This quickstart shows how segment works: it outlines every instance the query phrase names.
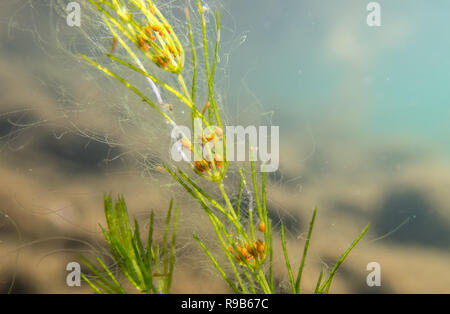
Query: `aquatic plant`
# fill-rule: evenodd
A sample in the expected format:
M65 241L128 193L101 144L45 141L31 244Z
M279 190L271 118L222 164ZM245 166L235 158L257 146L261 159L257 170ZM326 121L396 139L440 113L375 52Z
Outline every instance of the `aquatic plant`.
M148 236L145 245L142 241L138 222L134 218L134 231L131 227L124 198L119 196L114 205L110 196L104 196L104 210L108 228L101 228L113 256L115 263L130 284L142 293L168 293L171 287L174 267L176 234L178 219L178 207L176 208L172 224L172 235L169 248L168 241L168 234L172 217L173 201L170 202L165 224L162 248L153 240L154 220L154 213L151 212ZM96 267L93 263L83 256L82 260L96 277L90 279L84 273L82 277L92 288L96 293L125 293L124 287L100 257L95 258L101 267Z
M271 220L268 216L266 194L266 171L260 177L255 170L255 161L250 161L251 182L247 182L244 168L239 168L240 181L236 201L232 202L224 179L230 165L227 155L226 141L216 96L215 79L220 43L220 15L217 9L216 14L214 49L210 52L208 33L205 18L205 8L198 0L197 9L201 31L201 40L203 62L199 60L189 10L185 10L186 26L190 47L182 45L170 23L152 0L87 0L111 33L111 49L106 55L110 60L139 75L148 82L156 98L156 103L141 89L122 76L84 54L82 58L98 69L119 82L140 98L167 122L172 139L182 144L177 148L182 157L191 152L197 157L193 162L188 158L183 158L191 168L190 172L164 164L163 168L196 200L212 224L218 243L226 259L226 267L198 235L192 234L215 268L235 293L275 293L273 263L274 254L273 245L274 238ZM140 240L137 221L134 232L130 229L125 202L119 197L114 210L109 197L105 201L105 212L109 229L103 231L116 262L126 278L140 291L150 293L169 293L174 259L174 241L168 255L165 241L163 257L164 277L157 288L154 283L154 268L159 262L158 248L152 247L151 236L153 221L151 217L149 239L146 250ZM293 272L287 251L284 226L281 222L281 241L292 293L300 293L302 275L318 210L314 209L298 272ZM86 260L87 264L99 278L95 283L84 277L96 292L125 292L103 261L98 258L102 271ZM368 224L361 233L339 259L327 276L321 271L318 278L315 293L328 293L337 270L368 229ZM194 134L201 134L200 141L181 132L174 132L177 126L171 112L174 105L183 105L189 110ZM200 104L196 97L197 91L200 87L197 76L200 70L206 78L205 90L208 96L207 104ZM193 71L188 86L184 71L186 54L190 50ZM168 104L163 101L160 89L174 96L178 104ZM127 59L114 55L119 46L126 51ZM250 199L245 216L242 209L244 195ZM147 69L154 67L164 71L160 76ZM175 77L177 84L165 83L168 76ZM208 191L213 189L221 194L219 198L213 196ZM171 205L166 222L166 232L171 218ZM200 155L199 151L207 149L207 156ZM175 240L176 218L173 230L173 241ZM250 146L250 155L254 152Z

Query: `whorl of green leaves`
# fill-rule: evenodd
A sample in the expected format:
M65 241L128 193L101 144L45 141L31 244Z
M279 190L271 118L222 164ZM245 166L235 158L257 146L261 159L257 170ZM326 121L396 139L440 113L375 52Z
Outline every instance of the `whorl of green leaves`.
M162 247L153 241L154 219L154 213L151 212L149 229L145 245L142 241L138 222L134 218L134 230L130 224L126 204L123 197L119 196L114 205L110 196L104 196L104 206L107 228L101 228L112 254L114 262L114 268L118 268L128 282L142 293L170 293L175 257L175 245L178 217L178 208L175 208L175 213L172 219L173 205L171 200L165 222L165 226ZM98 257L94 257L100 266L99 268L86 258L80 258L95 276L89 278L83 273L82 278L98 293L125 293L123 286L114 274L113 267L109 267ZM172 234L169 247L168 240L168 235L171 224Z

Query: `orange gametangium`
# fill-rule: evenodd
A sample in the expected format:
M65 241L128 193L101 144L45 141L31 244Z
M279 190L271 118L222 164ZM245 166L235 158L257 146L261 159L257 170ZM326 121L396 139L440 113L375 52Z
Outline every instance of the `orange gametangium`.
M236 246L239 253L235 252L232 245L229 246L229 251L234 254L235 253L235 256L236 260L242 264L244 264L242 258L245 258L248 263L258 260L258 259L262 261L264 259L265 255L265 242L260 240L256 240L252 245L248 243L244 245L238 244Z
M264 233L266 231L266 227L264 222L262 220L259 225L259 231Z
M166 20L159 10L150 2L149 12L141 12L147 16L147 21L143 24L136 23L134 25L136 37L134 41L141 51L159 67L167 71L174 73L180 73L184 65L184 50L179 40L173 31L171 26Z

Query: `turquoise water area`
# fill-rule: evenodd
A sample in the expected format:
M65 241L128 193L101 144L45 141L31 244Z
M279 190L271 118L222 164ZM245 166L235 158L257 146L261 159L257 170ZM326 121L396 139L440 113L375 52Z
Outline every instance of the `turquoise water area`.
M450 20L450 2L418 0L404 1L377 1L381 8L381 27L369 27L366 22L368 1L355 0L349 1L304 1L290 0L276 1L263 0L259 1L232 1L227 7L236 26L234 50L231 50L233 91L240 88L244 79L253 93L257 94L266 110L276 110L281 125L296 124L300 121L326 128L328 123L350 134L358 134L369 141L385 142L395 139L445 152L450 158Z

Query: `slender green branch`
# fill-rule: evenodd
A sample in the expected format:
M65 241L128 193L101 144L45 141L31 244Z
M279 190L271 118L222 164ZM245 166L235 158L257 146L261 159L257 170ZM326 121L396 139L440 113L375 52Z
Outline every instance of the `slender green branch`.
M196 93L197 72L197 60L196 51L192 30L191 21L189 16L189 12L186 8L186 15L188 27L188 32L192 53L192 60L193 70L192 79L191 98L193 103L195 103Z
M209 65L208 42L206 30L206 25L205 18L203 12L203 8L199 0L198 3L199 12L201 17L202 27L203 40L204 54L205 70L207 78L210 99L215 115L216 121L221 129L222 125L214 95L213 86L213 79L211 76Z
M240 167L239 171L240 173L240 182L238 195L236 207L236 213L239 219L240 216L240 212L242 196L244 185L246 184L245 182L245 178L244 176L243 171Z
M230 212L235 219L237 219L237 216L235 211L234 210L230 200L226 192L222 181L221 181L217 183L219 188L226 203Z
M322 293L326 287L328 290L332 280L341 264L343 263L346 258L352 250L357 244L368 230L370 226L370 224L368 224L363 230L358 237L354 240L350 246L341 256L338 260L330 273L326 279L322 284L320 288L320 292Z
M167 245L167 239L171 217L173 204L172 198L169 205L169 209L167 214L166 219L163 237L163 273L165 276L168 272L169 265L169 261Z
M269 246L269 276L270 288L273 294L274 292L274 285L273 266L273 241L272 228L271 221L269 220L267 225L268 229L267 234L268 232Z
M281 234L282 246L285 260L288 273L293 293L296 294L294 279L290 263L286 246L285 233L284 229L284 225L285 224L281 223Z
M222 269L218 263L206 247L200 239L194 234L193 236L198 242L208 256L212 262L214 266L219 272L234 292L234 293L239 294L239 291L234 284L228 277L224 271Z
M254 160L253 162L253 157L252 148L250 148L251 169L252 173L253 187L254 189L255 199L260 220L263 221L265 221L263 214L258 190L256 174Z
M165 119L170 123L168 124L174 124L174 121L166 114L155 104L147 97L140 92L137 88L132 85L127 81L115 73L114 73L108 69L102 66L85 55L81 55L82 59L83 58L103 72L119 81L120 82L132 91L137 95L145 102L148 104L155 110Z
M178 205L175 209L175 216L172 228L172 235L171 248L169 264L169 272L167 277L166 292L169 293L171 288L172 280L173 276L173 272L175 261L175 251L176 237L178 222L179 209Z
M311 221L309 225L309 229L307 237L304 248L302 259L299 268L295 285L297 294L298 293L300 293L300 287L303 270L309 246L312 233L316 216L317 212L317 211L316 207L315 209L314 207L313 214Z
M317 282L314 292L316 294L320 293L320 286L323 275L323 270L321 269L318 280L317 281Z

